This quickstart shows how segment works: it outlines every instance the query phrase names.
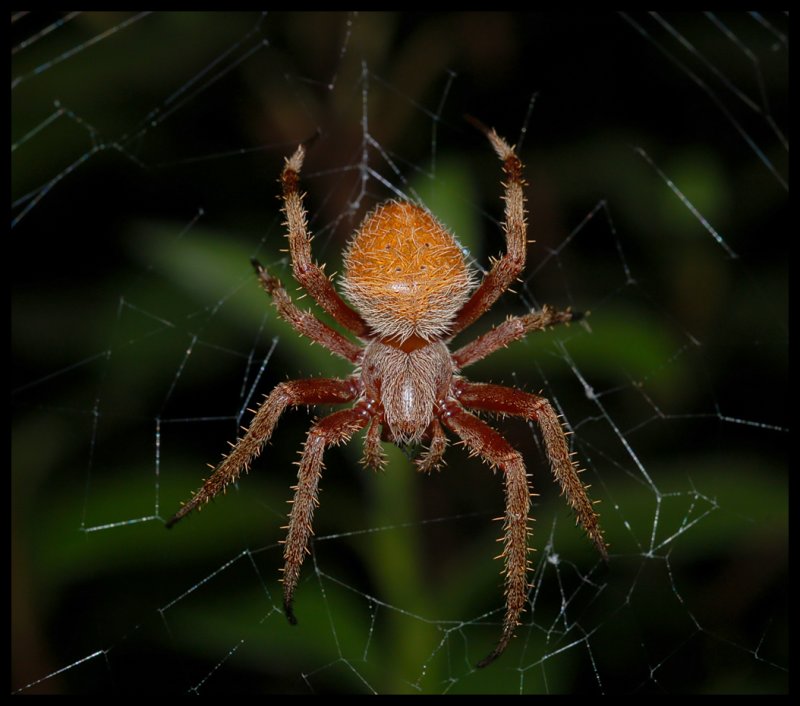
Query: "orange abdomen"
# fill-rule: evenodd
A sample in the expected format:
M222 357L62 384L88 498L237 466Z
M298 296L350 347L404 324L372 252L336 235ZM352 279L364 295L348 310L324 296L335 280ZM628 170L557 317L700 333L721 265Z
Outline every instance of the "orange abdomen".
M415 336L428 340L443 335L456 313L466 299L472 286L472 278L461 249L450 232L423 207L407 202L390 201L380 205L366 217L354 237L345 255L345 271L342 284L345 293L375 331L383 337L403 340Z

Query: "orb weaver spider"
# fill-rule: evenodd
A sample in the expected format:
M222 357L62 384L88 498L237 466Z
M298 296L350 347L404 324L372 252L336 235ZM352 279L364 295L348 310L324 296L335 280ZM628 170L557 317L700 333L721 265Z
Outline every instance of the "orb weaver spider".
M594 506L581 482L558 416L546 398L510 387L468 381L460 371L528 333L581 318L575 312L544 307L539 311L512 317L451 353L448 342L486 312L523 270L527 251L523 165L513 148L493 130L476 122L503 163L506 249L478 284L453 236L422 206L406 201L386 201L366 216L346 249L341 287L350 304L346 303L311 255L311 238L298 181L306 150L302 144L285 163L280 179L293 272L298 284L340 325L358 339L357 343L295 305L279 280L253 259L258 278L280 315L301 334L354 364L354 373L346 379L301 379L279 383L257 410L251 424L194 496L167 523L168 528L221 492L243 472L260 453L287 407L324 404L351 405L318 420L310 429L303 448L284 546L283 590L285 614L294 625L293 598L311 535L325 448L348 441L354 433L366 427L363 460L366 466L381 470L385 463L381 440L403 445L427 441L428 448L415 462L419 471L429 472L440 466L447 444L445 429L455 435L472 454L480 456L492 469L501 469L505 485L505 508L503 546L506 606L500 639L493 651L476 666L485 668L505 651L520 621L530 585L527 579L530 493L523 457L502 435L472 411L518 416L538 423L552 472L581 524L605 560L607 548Z

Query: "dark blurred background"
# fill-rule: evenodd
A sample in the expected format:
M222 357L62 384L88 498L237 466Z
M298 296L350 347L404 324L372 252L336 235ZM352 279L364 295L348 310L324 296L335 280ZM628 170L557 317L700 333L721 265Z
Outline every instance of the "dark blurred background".
M744 693L788 690L787 580L788 18L782 15L268 13L30 14L12 16L12 690L49 693L263 692ZM472 114L520 145L527 173L530 247L526 280L460 341L512 314L546 303L592 311L588 322L519 343L468 370L470 377L545 392L564 412L611 545L611 562L602 567L559 497L532 429L505 419L497 424L526 455L535 491L533 606L508 653L489 670L472 670L497 637L503 599L495 545L502 505L501 479L453 446L444 472L420 477L399 450L382 476L361 469L358 440L327 455L315 548L297 596L298 628L289 628L280 611L281 536L296 456L311 417L301 411L286 415L273 442L248 476L210 507L167 532L162 524L199 483L265 392L287 377L346 374L349 369L277 321L249 266L255 255L289 282L276 182L285 154L313 135L304 176L316 257L336 272L346 240L368 209L389 196L421 198L483 265L501 248L500 168L484 139L462 117ZM702 218L675 195L673 182Z

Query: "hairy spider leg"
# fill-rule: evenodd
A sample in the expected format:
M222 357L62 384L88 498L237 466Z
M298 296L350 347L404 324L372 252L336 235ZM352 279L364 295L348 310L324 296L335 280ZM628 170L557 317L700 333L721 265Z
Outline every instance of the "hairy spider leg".
M476 666L480 668L488 666L504 652L514 634L526 602L529 585L527 579L529 563L527 558L528 548L530 492L524 463L521 455L494 428L454 403L443 410L442 422L460 438L473 455L478 455L494 469L502 469L505 486L505 506L503 550L499 556L504 558L506 608L501 637L495 649Z
M306 211L303 204L303 196L299 190L299 176L305 156L305 147L301 144L292 156L287 158L280 180L284 204L283 209L286 219L292 266L295 278L304 290L330 315L340 324L358 336L367 336L370 330L361 315L345 303L321 267L311 258L311 237L308 231Z
M358 345L351 342L338 332L318 319L310 310L301 310L294 303L279 279L270 274L257 259L253 258L251 262L259 278L259 282L264 290L270 297L280 317L295 328L300 334L323 346L335 354L340 356L355 364L362 354L362 348Z
M475 321L493 305L504 291L510 286L524 268L527 244L526 237L525 200L523 189L526 183L522 175L523 164L510 145L492 129L488 129L473 121L482 129L503 163L503 170L507 178L503 199L505 203L505 213L503 225L506 241L506 250L501 257L493 260L492 267L484 277L481 283L457 314L450 331L451 338Z
M586 315L568 310L557 310L546 305L540 311L532 312L526 315L509 317L503 322L456 351L452 355L455 365L460 369L470 365L534 331L541 331L559 324L565 324L582 319Z
M264 445L268 442L279 419L287 407L317 404L339 404L353 401L357 395L357 387L352 380L318 378L289 381L278 384L261 405L245 434L237 440L231 451L215 469L211 475L194 495L165 525L170 528L196 508L208 502L238 478L243 471L247 471L252 460L259 455Z
M465 408L517 416L536 422L541 431L552 472L568 502L576 514L576 518L604 559L608 560L607 546L599 525L599 518L587 493L589 486L585 486L578 476L580 472L569 449L565 433L559 418L549 401L542 397L505 386L490 384L459 381L457 385L458 400Z
M355 432L367 425L370 416L362 409L354 408L339 411L325 417L313 425L308 434L299 463L298 478L289 518L288 531L284 546L285 565L283 571L284 595L284 609L289 622L294 625L297 621L292 608L294 593L299 579L300 569L308 550L308 542L313 531L312 526L314 509L319 505L318 496L318 487L323 467L323 454L327 447L348 441Z

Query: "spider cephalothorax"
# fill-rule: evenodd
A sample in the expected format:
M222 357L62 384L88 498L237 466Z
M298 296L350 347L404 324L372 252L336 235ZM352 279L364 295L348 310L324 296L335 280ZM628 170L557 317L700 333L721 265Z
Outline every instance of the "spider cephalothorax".
M301 333L357 366L348 379L304 379L280 383L259 407L249 428L196 494L167 523L168 527L212 498L245 471L270 438L283 411L290 406L324 404L351 405L316 422L309 432L301 457L284 550L284 609L291 623L295 623L292 602L312 529L325 448L348 440L356 431L365 428L364 463L376 469L383 466L382 438L400 444L427 441L429 449L415 461L419 471L430 471L440 465L447 443L444 428L450 431L474 454L503 472L506 503L504 542L506 610L498 646L477 666L486 666L503 653L513 635L526 601L530 491L522 457L495 429L468 410L513 415L538 422L552 470L576 516L604 558L607 550L594 508L580 480L558 417L547 399L509 387L468 382L460 370L531 332L577 319L570 310L558 311L546 306L542 310L509 319L453 352L447 342L488 310L521 272L525 261L526 235L522 164L512 148L492 130L485 131L506 172L504 226L507 249L475 288L475 280L454 237L423 207L404 201L387 201L368 214L347 248L341 286L354 309L339 296L329 279L312 259L305 212L298 186L305 151L301 145L287 162L280 177L293 270L299 283L333 319L358 339L358 344L294 304L280 282L254 260L260 281L280 314Z

